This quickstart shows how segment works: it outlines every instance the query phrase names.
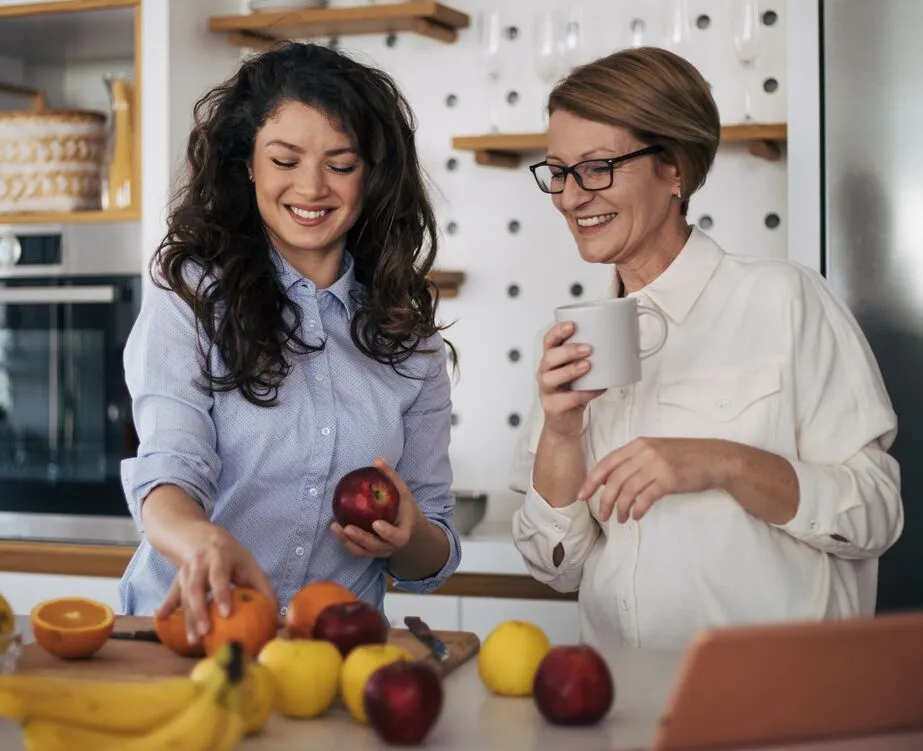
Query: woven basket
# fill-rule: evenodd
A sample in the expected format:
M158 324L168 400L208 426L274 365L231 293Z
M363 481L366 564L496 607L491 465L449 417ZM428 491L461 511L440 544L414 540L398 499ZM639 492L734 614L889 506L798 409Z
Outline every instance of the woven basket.
M100 112L72 109L48 110L43 92L1 83L0 92L32 96L32 109L27 111L0 112L0 213L52 211L63 212L100 209L101 201L101 176L105 157L106 135L106 115Z

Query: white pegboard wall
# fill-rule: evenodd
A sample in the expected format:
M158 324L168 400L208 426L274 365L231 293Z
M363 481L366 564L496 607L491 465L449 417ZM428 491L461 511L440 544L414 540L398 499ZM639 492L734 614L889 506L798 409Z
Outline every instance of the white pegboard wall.
M449 5L471 15L472 22L454 44L444 44L409 33L390 40L383 35L351 36L337 40L339 47L359 60L382 67L399 82L418 119L418 149L431 182L442 234L438 266L467 272L459 297L440 303L440 319L456 323L445 333L460 352L460 377L452 391L456 418L451 449L456 488L486 489L492 497L488 517L507 516L518 498L507 490L507 476L517 431L513 423L526 417L533 399L538 333L550 323L552 307L573 300L573 290L580 289L583 297L600 296L608 284L612 268L586 264L580 259L568 230L547 196L538 191L525 165L542 159L542 154L527 155L516 171L476 166L470 153L452 151L452 136L488 133L490 84L479 66L477 18L481 10L500 11L505 27L516 27L515 39L505 38L506 64L499 83L500 96L515 90L517 101L500 105L501 132L531 132L544 129L543 105L548 86L538 76L533 63L532 36L535 13L548 9L580 9L588 36L580 57L585 61L628 45L633 19L644 20L644 44L664 45L666 0L585 0L580 3L514 0L443 0ZM723 145L705 188L692 199L689 220L709 227L710 234L729 251L785 257L786 161L770 162L750 156L745 145ZM692 32L689 46L679 50L700 68L712 87L724 124L740 123L743 113L743 71L735 58L731 29L731 0L687 0ZM759 122L786 121L785 0L761 0L761 13L775 13L774 24L762 26L762 52L751 75L754 119ZM760 82L774 78L776 89L767 94ZM363 0L332 0L331 6L353 5Z

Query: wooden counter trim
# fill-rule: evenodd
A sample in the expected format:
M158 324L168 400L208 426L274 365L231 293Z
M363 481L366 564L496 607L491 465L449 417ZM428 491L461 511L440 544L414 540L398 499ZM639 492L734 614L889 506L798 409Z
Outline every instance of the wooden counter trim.
M117 578L121 577L134 551L132 547L82 544L6 541L0 541L0 572L33 573L55 575L69 575ZM437 595L572 601L576 599L576 593L560 593L526 575L457 573L433 594ZM393 590L389 579L388 590Z

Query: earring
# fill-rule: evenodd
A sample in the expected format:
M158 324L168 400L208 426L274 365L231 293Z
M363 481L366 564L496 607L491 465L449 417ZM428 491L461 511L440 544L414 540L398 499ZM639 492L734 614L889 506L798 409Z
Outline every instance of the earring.
M248 169L248 176L250 181L253 182L254 180L254 176L252 170L253 169Z
M682 191L680 188L675 195L675 198L680 201L682 201L683 197L682 196Z

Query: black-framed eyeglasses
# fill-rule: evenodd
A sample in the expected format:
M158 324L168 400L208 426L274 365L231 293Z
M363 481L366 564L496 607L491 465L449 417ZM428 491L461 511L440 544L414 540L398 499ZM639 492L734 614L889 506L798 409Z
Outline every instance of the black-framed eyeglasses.
M595 191L607 189L613 184L615 167L630 160L664 151L662 144L655 144L621 156L603 159L590 159L568 166L549 164L545 161L529 166L539 188L546 193L557 194L563 192L567 176L571 173L582 190Z

